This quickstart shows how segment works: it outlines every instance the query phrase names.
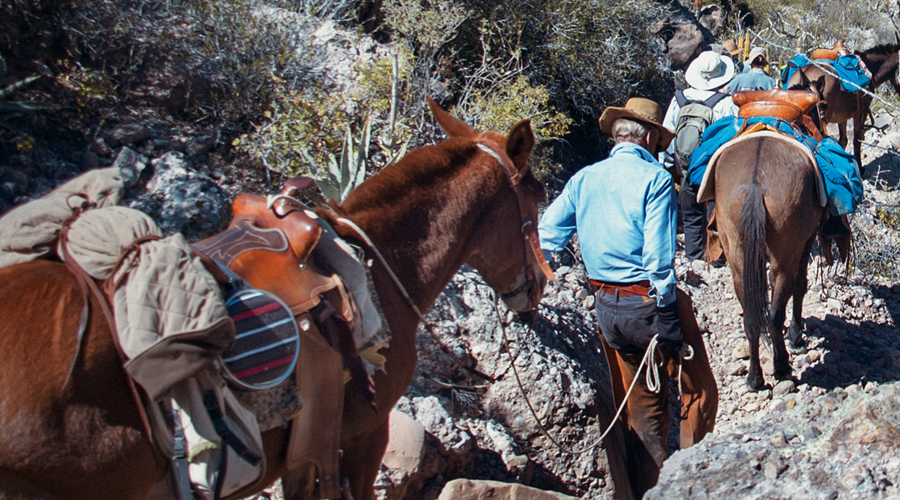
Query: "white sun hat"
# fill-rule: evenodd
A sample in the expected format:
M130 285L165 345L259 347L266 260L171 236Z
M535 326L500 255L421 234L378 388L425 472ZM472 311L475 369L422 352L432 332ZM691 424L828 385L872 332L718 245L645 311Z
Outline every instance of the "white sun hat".
M761 47L753 47L750 52L748 58L744 62L745 65L751 65L758 57L762 57L764 65L768 63L767 59L765 55L765 49Z
M700 54L689 66L685 74L685 78L687 82L691 87L701 90L712 90L721 87L729 82L733 77L735 73L735 69L732 58L718 54L712 51L705 51Z

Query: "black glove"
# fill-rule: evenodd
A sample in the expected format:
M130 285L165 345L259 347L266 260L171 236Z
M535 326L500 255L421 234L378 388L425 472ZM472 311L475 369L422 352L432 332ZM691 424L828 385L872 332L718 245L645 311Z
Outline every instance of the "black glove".
M658 334L657 341L660 348L666 351L673 356L677 356L682 347L684 338L680 320L678 315L677 302L671 304L666 306L657 307L657 318Z

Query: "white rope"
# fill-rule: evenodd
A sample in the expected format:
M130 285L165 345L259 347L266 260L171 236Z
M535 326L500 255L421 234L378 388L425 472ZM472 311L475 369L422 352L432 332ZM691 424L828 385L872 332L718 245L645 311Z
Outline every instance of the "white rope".
M518 387L529 410L542 434L546 437L564 453L574 455L582 454L598 447L615 426L640 376L641 371L646 364L648 368L645 376L648 389L657 395L661 389L661 382L658 364L654 362L658 348L658 335L654 335L645 353L633 379L615 415L611 420L606 430L593 443L578 450L571 449L560 443L545 429L526 392L515 365L515 359L510 348L511 343L507 335L502 315L497 306L497 298L491 302L497 314L505 348L510 358L510 365L515 376ZM694 356L693 348L689 344L684 344L678 355L684 360L691 360ZM682 362L679 363L678 386L681 394L681 373ZM615 361L607 359L610 363Z
M830 66L819 63L813 59L809 59L810 63L835 78L856 88L860 91L872 97L891 109L896 111L900 111L900 107L897 106L872 93L855 83L842 78L835 73ZM787 51L790 54L797 50L779 44L768 39L762 35L748 28L749 32L765 43ZM900 65L900 55L898 55L898 65Z

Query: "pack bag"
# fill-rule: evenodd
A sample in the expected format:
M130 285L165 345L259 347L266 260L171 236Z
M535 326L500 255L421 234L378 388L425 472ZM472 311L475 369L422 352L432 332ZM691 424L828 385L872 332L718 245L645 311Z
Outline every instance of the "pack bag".
M680 107L675 124L675 162L686 175L691 162L691 156L702 141L702 135L708 125L714 121L713 114L713 109L718 102L730 95L725 93L717 92L705 100L688 100L682 90L675 92L675 98Z

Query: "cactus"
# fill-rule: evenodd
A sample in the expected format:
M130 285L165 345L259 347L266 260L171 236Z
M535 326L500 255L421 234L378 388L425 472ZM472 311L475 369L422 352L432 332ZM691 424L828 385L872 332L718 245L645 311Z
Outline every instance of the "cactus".
M340 158L329 155L328 169L325 177L315 180L324 197L343 202L352 190L364 182L369 148L371 144L371 121L366 118L361 136L358 141L354 138L351 126L348 122L342 148Z

